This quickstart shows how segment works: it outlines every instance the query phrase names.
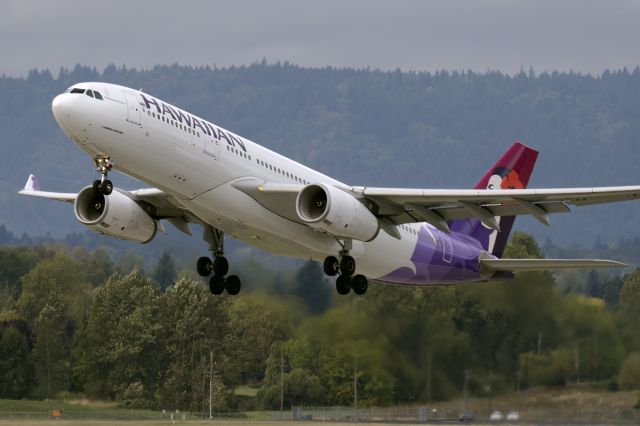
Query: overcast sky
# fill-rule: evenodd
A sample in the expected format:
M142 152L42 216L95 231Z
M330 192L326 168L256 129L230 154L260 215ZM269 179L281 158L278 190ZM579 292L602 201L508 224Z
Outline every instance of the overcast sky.
M468 69L483 71L490 69L513 73L531 66L536 70L569 70L598 74L607 68L634 67L640 63L640 1L630 0L549 0L517 1L513 0L425 1L323 0L319 1L287 0L226 1L196 0L165 1L103 0L5 0L0 3L0 75L23 75L33 68L50 68L55 76L61 66L72 67L77 63L95 66L101 71L108 63L146 68L157 64L214 65L223 66L249 64L266 57L269 62L280 60L306 66L340 66L411 70Z

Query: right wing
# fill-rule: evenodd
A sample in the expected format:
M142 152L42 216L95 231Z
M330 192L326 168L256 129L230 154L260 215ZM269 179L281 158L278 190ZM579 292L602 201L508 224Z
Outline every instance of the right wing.
M40 197L57 200L58 201L68 202L72 203L75 201L77 194L75 193L62 193L42 191L40 189L37 177L34 174L30 174L24 188L18 192L19 194Z
M126 195L141 206L146 207L145 210L153 219L157 220L166 219L179 230L189 235L193 235L188 223L193 223L204 224L201 220L181 205L181 203L173 196L155 188L146 188L132 191L118 190ZM37 177L31 174L28 179L23 189L18 192L19 194L56 200L65 202L74 203L77 197L77 193L65 193L42 191L40 189Z

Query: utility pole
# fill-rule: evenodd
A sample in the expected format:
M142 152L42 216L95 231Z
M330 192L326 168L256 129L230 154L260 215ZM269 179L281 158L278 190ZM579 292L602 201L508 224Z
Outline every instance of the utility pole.
M430 407L431 404L432 394L432 355L430 347L427 350L427 403Z
M284 395L284 372L283 374L284 368L284 358L282 348L281 351L281 364L280 385L280 419L283 420Z
M357 364L354 363L354 422L358 423L357 422L358 420L357 413L357 401L358 403L357 394Z
M210 366L209 377L210 377L209 384L209 418L212 419L212 397L213 367L213 353L214 352L210 351Z
M466 368L465 367L464 374L464 383L463 387L464 397L464 413L468 412L468 383L470 376L470 371Z

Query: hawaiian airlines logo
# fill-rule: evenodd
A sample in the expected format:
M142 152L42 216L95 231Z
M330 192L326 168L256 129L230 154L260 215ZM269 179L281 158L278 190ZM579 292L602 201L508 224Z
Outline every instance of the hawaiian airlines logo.
M488 179L487 189L493 190L494 189L523 189L524 187L517 172L504 167L497 167L493 172L492 176Z
M154 109L157 113L194 129L198 129L207 136L212 136L216 139L220 140L224 139L228 145L235 147L236 146L240 147L243 151L248 152L241 137L237 136L203 120L197 118L193 116L156 99L150 96L148 98L145 94L141 93L140 94L147 109Z
M486 188L490 190L507 189L523 189L524 187L517 172L513 170L503 167L496 167L488 181ZM489 245L488 243L489 252L493 251L498 232L489 228L483 223L482 226L486 229L490 230L491 232L489 236ZM496 221L499 225L501 221L501 217L496 217Z

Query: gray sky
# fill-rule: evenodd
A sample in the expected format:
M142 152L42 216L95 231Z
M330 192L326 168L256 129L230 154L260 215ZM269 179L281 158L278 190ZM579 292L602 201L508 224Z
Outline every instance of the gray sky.
M288 0L225 1L185 0L178 1L90 0L3 0L0 6L0 74L23 75L33 68L50 68L55 76L61 66L70 68L77 64L94 65L101 71L108 63L146 68L157 64L214 65L223 66L249 64L266 57L269 62L280 60L306 66L341 66L412 70L467 69L482 71L490 69L513 73L533 66L535 70L571 70L597 74L607 68L634 67L640 63L640 1L630 0L532 0L402 1L346 0L298 1Z

